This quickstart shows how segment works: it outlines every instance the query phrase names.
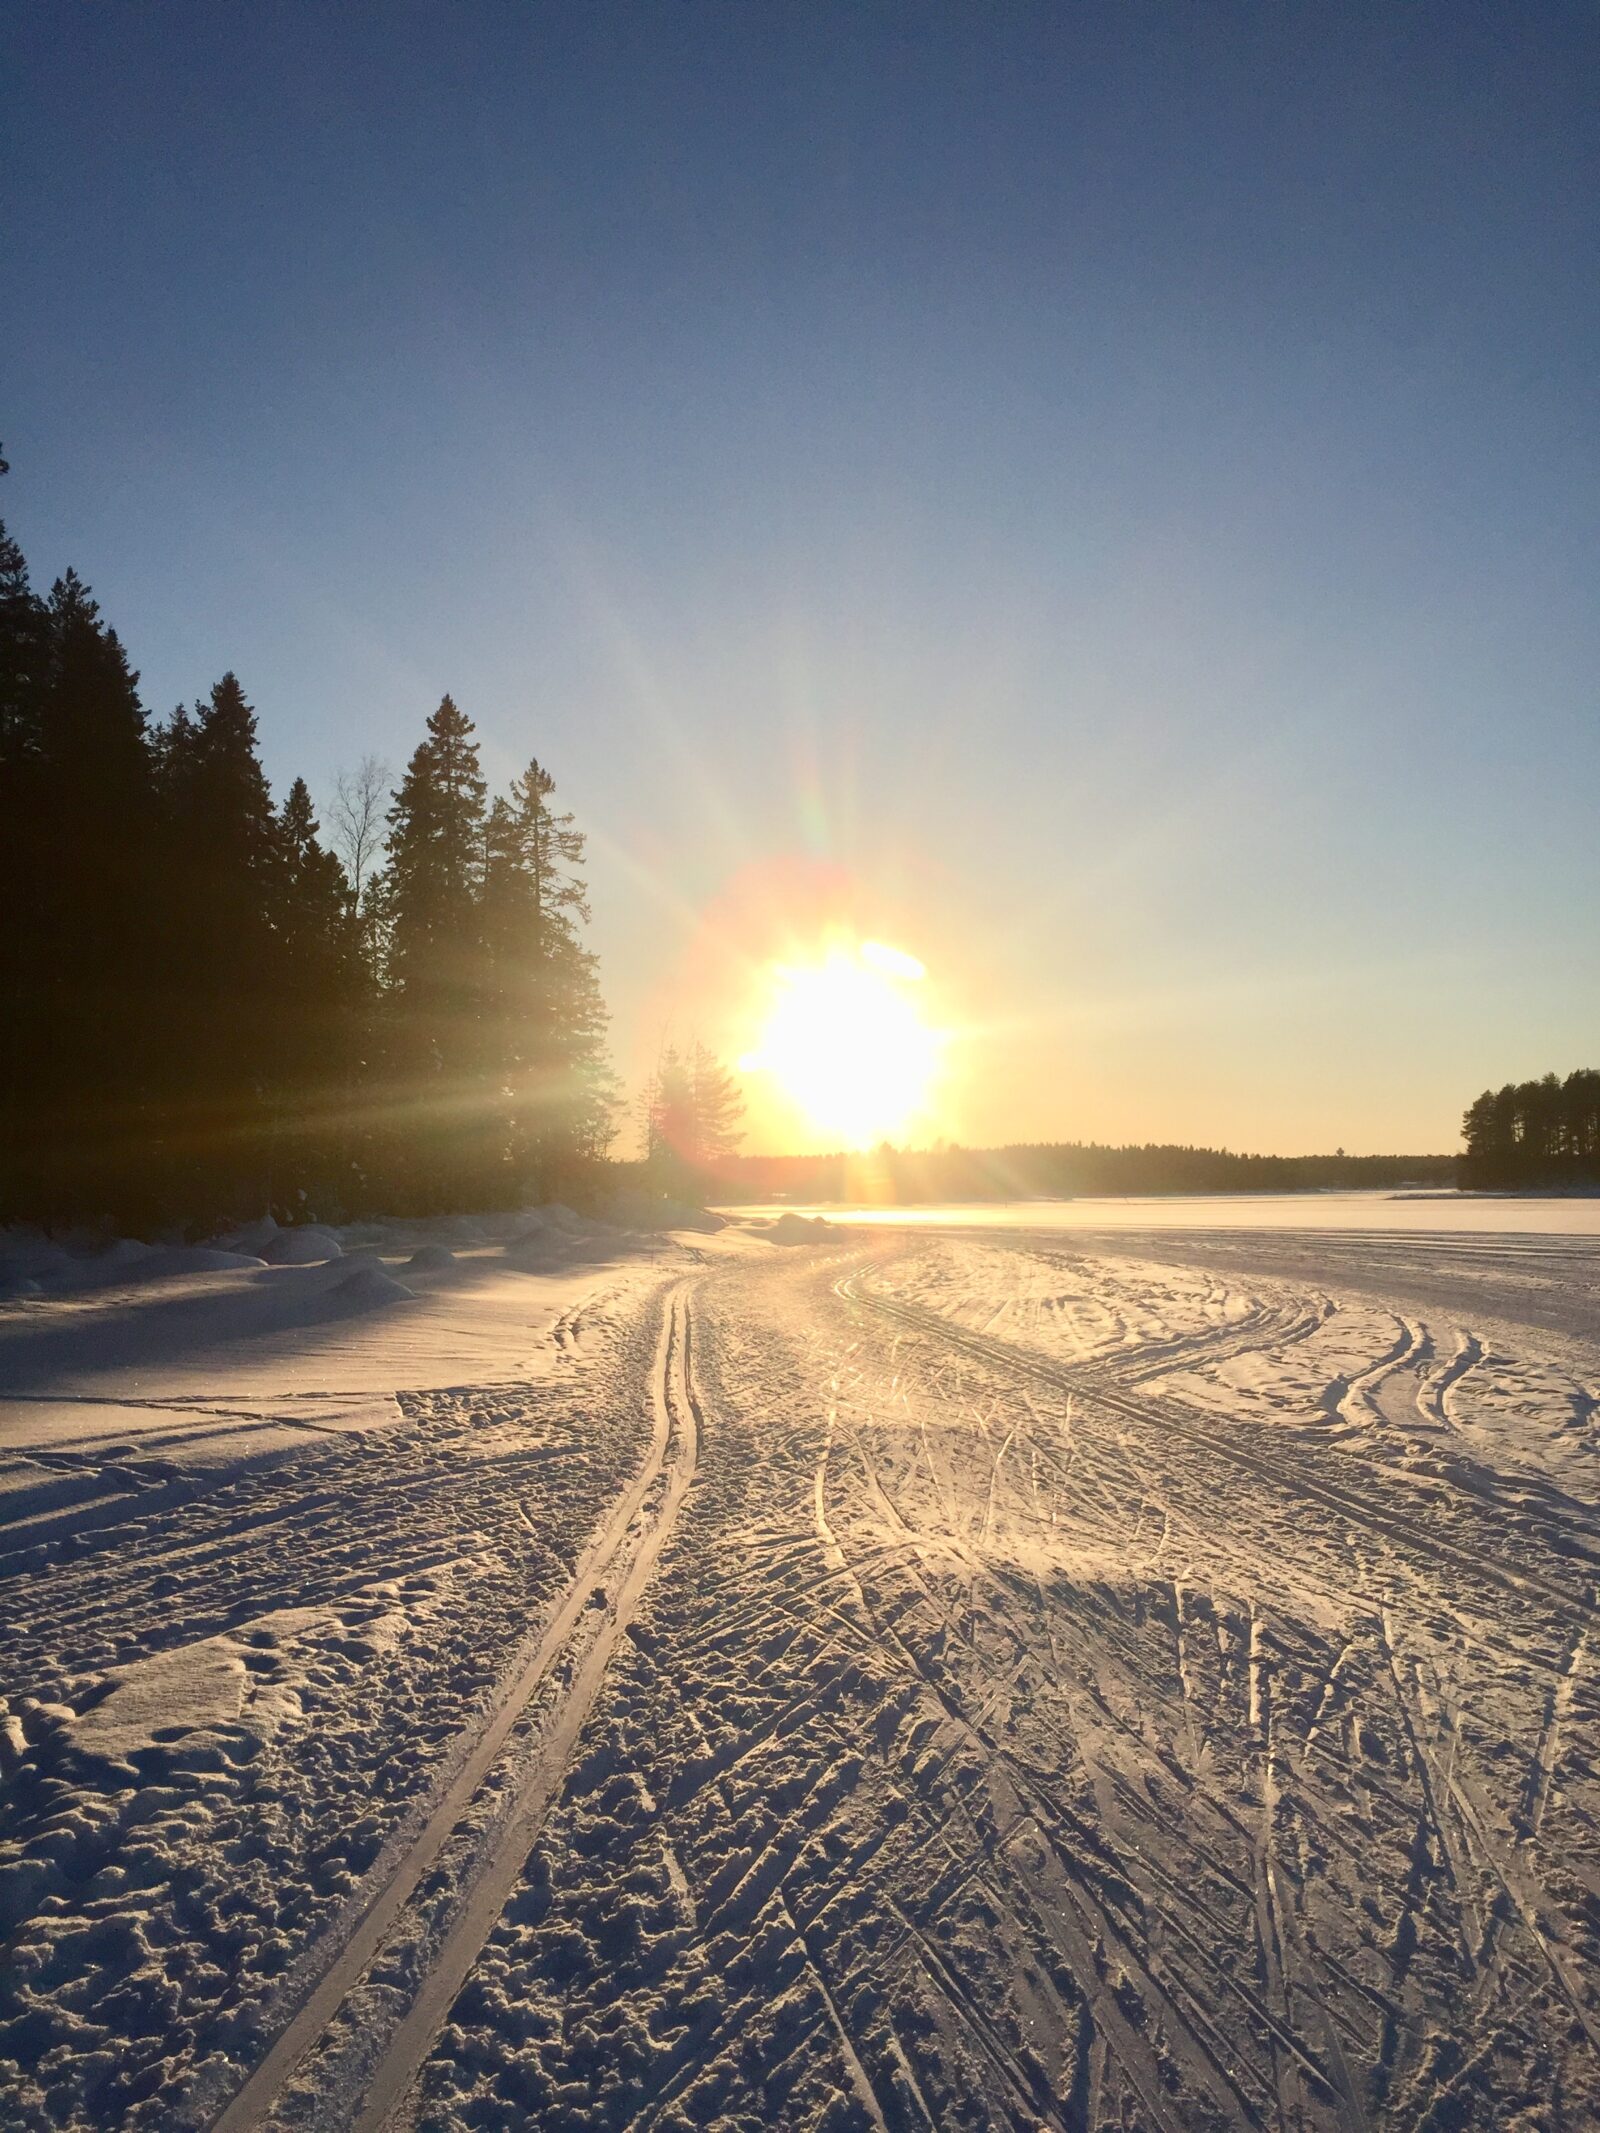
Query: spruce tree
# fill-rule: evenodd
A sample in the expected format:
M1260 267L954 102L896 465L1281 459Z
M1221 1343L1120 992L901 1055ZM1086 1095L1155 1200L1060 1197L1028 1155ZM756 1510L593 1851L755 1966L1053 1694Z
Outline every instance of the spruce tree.
M665 1045L645 1091L643 1107L646 1165L659 1190L678 1198L703 1198L707 1171L717 1158L731 1153L742 1136L743 1099L731 1074L702 1043L696 1041L687 1053Z
M275 1143L279 1120L272 1073L276 1010L284 985L280 938L273 922L279 843L275 810L257 751L256 717L236 676L229 671L190 715L179 712L155 740L161 808L161 936L168 1043L165 1075L172 1169L186 1214L204 1220L264 1211L273 1195Z
M40 810L41 721L46 657L46 611L31 587L23 552L0 524L0 914L0 1104L0 1219L20 1210L14 1197L22 1184L18 1164L27 1160L33 1133L31 1118L40 1075L39 1048L45 972L36 901L51 857Z
M46 657L46 615L44 604L32 590L27 565L21 549L0 522L0 773L9 773L37 757L40 741L41 694Z
M354 1109L357 1041L365 1019L366 1004L353 895L338 856L323 847L308 787L297 777L278 814L270 909L277 983L268 1047L272 1108L272 1199L279 1215L329 1215L343 1209L350 1197L344 1174L354 1154L347 1122Z
M148 1185L148 1110L157 1024L150 986L158 950L151 924L153 882L151 757L136 674L85 585L70 569L54 584L45 613L34 761L28 778L29 844L40 865L29 891L35 929L33 975L25 981L24 1104L31 1117L28 1171L52 1213L86 1217L143 1204Z
M484 1116L480 901L484 873L484 787L472 725L447 694L428 722L427 736L412 756L391 811L383 896L387 924L388 1056L396 1130L393 1159L415 1206L441 1207L459 1197L481 1165Z
M535 758L490 818L486 940L497 1021L496 1054L507 1111L508 1164L521 1194L546 1195L574 1189L583 1169L610 1145L615 1098L605 1046L606 1018L593 954L584 947L579 929L590 917L580 868L586 844L570 813L553 808L554 779Z

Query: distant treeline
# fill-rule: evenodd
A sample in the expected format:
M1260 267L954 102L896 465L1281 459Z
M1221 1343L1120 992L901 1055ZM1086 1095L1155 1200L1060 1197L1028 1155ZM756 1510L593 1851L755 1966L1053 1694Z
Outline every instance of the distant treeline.
M566 1189L610 1144L614 1107L594 957L584 946L583 842L539 762L489 801L470 722L446 696L397 785L372 758L339 783L335 850L300 779L276 805L258 759L255 714L231 672L191 708L152 723L122 644L72 570L36 596L21 552L0 526L0 1220L201 1226L270 1208L282 1218L512 1203Z
M1462 1129L1466 1147L1461 1163L1462 1184L1481 1189L1600 1185L1600 1069L1570 1072L1564 1080L1552 1073L1535 1080L1483 1092L1465 1111Z
M1449 1186L1455 1182L1456 1159L1449 1155L1276 1157L1181 1145L1020 1144L986 1151L954 1148L912 1153L884 1148L865 1155L727 1156L711 1172L711 1190L730 1201L763 1201L779 1194L796 1200L851 1201L906 1205L1041 1197L1280 1192L1298 1190Z

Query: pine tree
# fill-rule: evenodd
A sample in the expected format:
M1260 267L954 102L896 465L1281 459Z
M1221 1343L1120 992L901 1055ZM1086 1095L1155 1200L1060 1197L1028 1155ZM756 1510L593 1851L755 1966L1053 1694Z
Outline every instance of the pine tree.
M70 569L54 585L44 615L37 716L27 794L31 814L29 902L34 915L33 962L18 1010L24 1109L29 1115L31 1186L54 1213L90 1215L143 1200L152 1049L157 1029L151 986L157 947L150 924L153 884L151 761L137 676L82 580Z
M27 565L21 549L0 522L0 773L9 773L36 757L39 751L41 694L47 653L46 610L32 590Z
M365 1172L364 1204L442 1206L565 1190L609 1144L614 1104L596 959L584 944L583 839L537 760L488 811L472 726L446 696L389 809L385 867L359 894L322 834L302 779L276 809L258 755L256 715L231 671L204 700L149 729L133 669L82 580L68 570L43 602L32 593L23 556L0 527L0 898L34 922L0 927L0 1218L105 1216L126 1227L179 1218L194 1228L270 1206L281 1216L348 1204L350 1173ZM353 833L365 872L386 772L371 758L340 790L336 836ZM362 1117L398 1120L383 1136Z
M691 1060L693 1103L697 1137L696 1160L706 1165L733 1152L743 1135L744 1100L730 1072L699 1042L695 1044Z
M586 843L571 814L554 811L552 776L535 759L491 814L486 837L485 938L493 1012L494 1059L505 1109L505 1158L518 1195L559 1193L610 1144L616 1099L605 1048L606 1016L598 985L596 958L583 945L579 929L590 917L580 868Z
M263 1211L271 1196L275 1106L272 1089L276 1009L284 988L280 938L274 922L279 858L278 822L258 755L256 717L235 675L229 671L190 715L180 711L155 737L154 754L161 805L161 898L157 929L163 946L166 1047L164 1078L172 1171L184 1210L194 1219Z
M272 1107L272 1199L279 1215L328 1214L349 1198L344 1172L353 1156L347 1120L353 1109L358 1040L367 1011L353 894L338 856L323 847L308 787L296 778L277 817L270 911L278 988L268 1046Z
M427 738L415 751L388 816L387 866L391 932L387 975L397 999L410 1017L423 1017L428 1044L443 1058L464 1056L470 1049L463 1028L450 1026L449 1011L456 1008L465 989L463 967L473 959L475 912L482 880L485 787L471 725L447 694L427 724Z
M428 722L426 738L413 754L391 810L383 900L387 929L388 1057L399 1136L393 1155L415 1205L428 1207L448 1205L481 1162L483 1113L482 958L479 921L484 865L484 787L472 725L447 694Z
M353 894L339 857L320 842L320 828L305 779L296 777L279 812L276 827L277 910L273 921L296 958L306 964L332 964L348 954Z
M730 1072L698 1040L686 1054L671 1046L664 1047L644 1096L645 1161L659 1188L673 1197L688 1198L703 1195L707 1170L718 1158L732 1153L742 1135L743 1099Z
M19 1164L27 1158L41 1063L37 1053L47 961L42 955L35 899L51 857L40 810L41 721L47 653L47 619L43 602L33 593L23 552L0 524L0 914L0 1059L0 1196L16 1192L20 1184ZM0 1220L15 1209L0 1197ZM26 912L34 912L35 923L22 923Z

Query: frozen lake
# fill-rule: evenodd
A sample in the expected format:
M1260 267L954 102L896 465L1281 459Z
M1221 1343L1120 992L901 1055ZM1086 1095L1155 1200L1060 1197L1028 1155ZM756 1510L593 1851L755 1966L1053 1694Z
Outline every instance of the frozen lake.
M1600 1197L1501 1197L1449 1193L1331 1192L1296 1194L1119 1197L888 1207L788 1203L729 1210L734 1213L771 1216L789 1210L845 1223L954 1228L997 1228L1043 1232L1111 1229L1293 1229L1429 1231L1600 1237Z

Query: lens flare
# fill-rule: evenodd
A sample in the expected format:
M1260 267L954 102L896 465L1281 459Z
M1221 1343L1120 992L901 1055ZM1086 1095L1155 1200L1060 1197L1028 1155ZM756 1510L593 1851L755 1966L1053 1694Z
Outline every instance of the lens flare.
M743 1071L769 1073L778 1090L802 1112L813 1130L846 1148L864 1148L899 1135L929 1110L944 1038L926 1022L917 992L926 974L916 957L878 941L832 944L814 964L772 964L767 1016L758 1046L739 1061Z

